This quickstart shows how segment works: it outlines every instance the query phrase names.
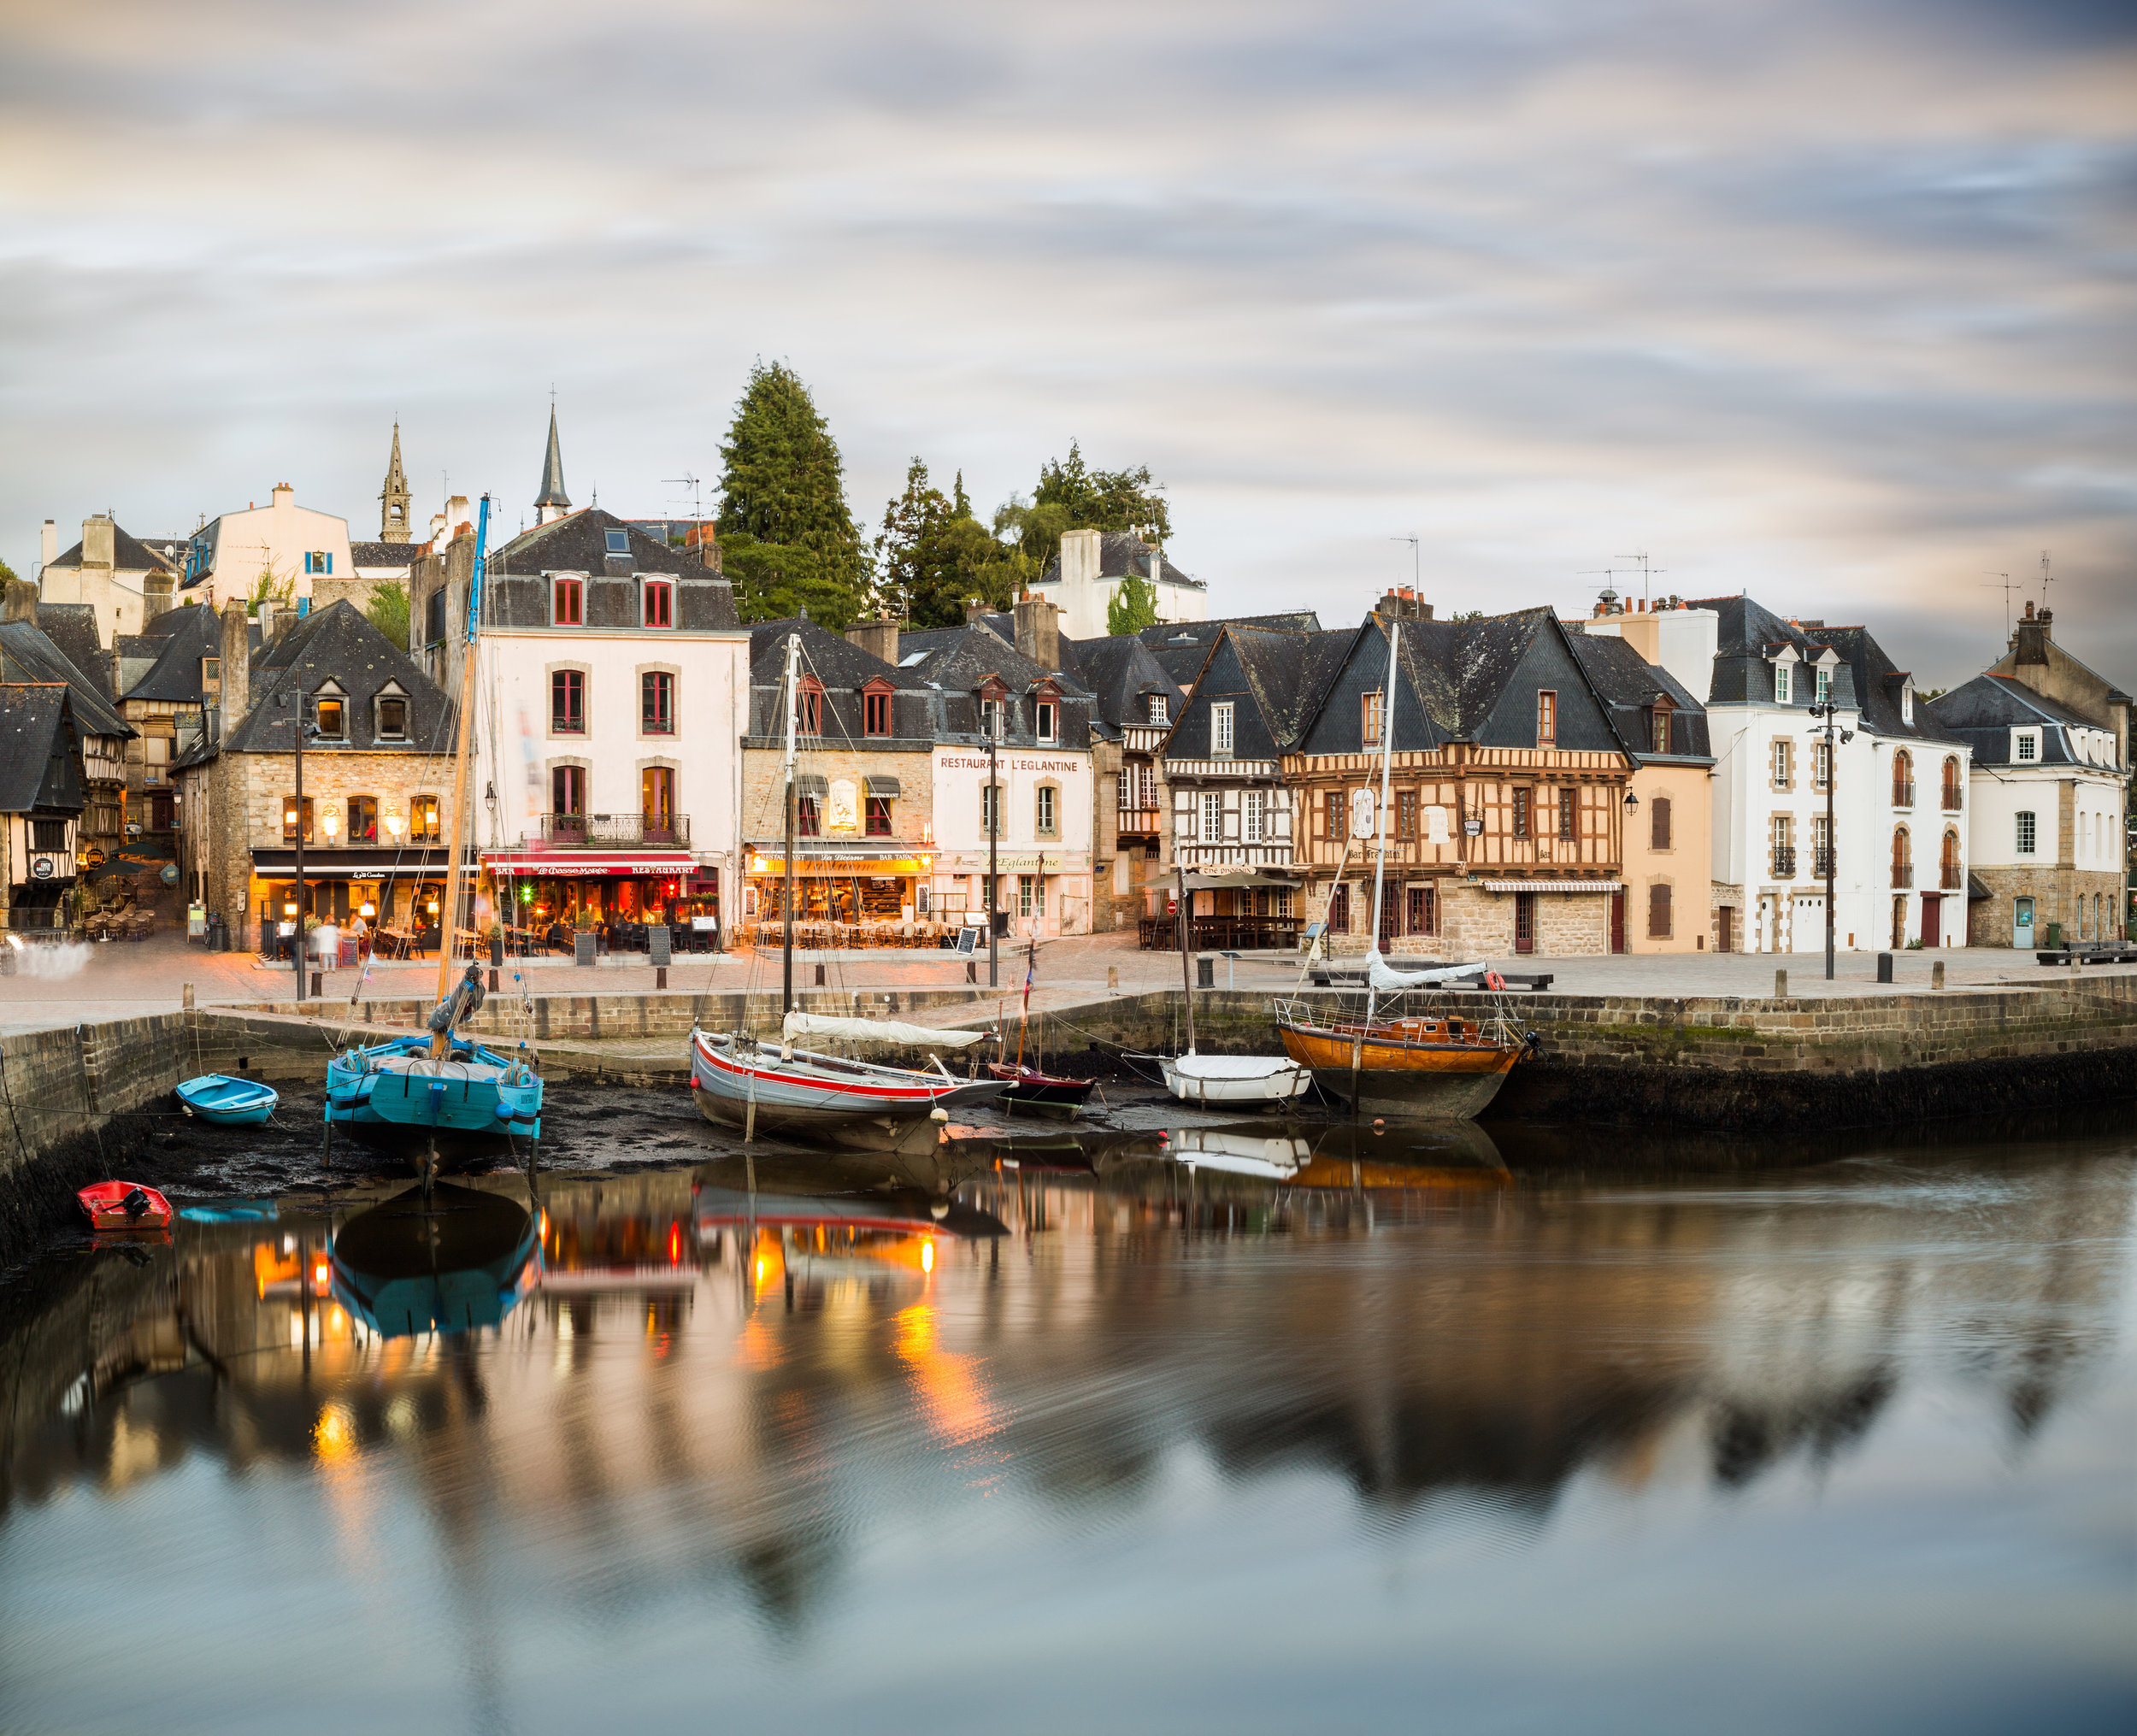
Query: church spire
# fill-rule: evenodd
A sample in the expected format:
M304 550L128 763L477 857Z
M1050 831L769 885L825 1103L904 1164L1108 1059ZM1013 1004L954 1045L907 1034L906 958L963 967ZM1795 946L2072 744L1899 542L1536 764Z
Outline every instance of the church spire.
M381 509L380 541L402 544L411 540L409 515L411 497L403 470L397 420L394 424L390 462L380 497Z
M553 402L540 493L535 504L538 525L545 524L568 515L571 506L563 480L556 409Z

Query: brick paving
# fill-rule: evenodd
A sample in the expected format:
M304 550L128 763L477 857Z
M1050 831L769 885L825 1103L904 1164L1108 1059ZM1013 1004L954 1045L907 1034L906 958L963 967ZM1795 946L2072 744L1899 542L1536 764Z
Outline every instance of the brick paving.
M1892 986L1876 985L1875 954L1840 954L1834 983L1823 981L1822 955L1636 955L1500 961L1501 964L1553 974L1555 991L1577 994L1771 997L1776 968L1787 969L1789 993L1800 997L1927 991L1934 962L1946 964L1947 986L2032 985L2068 980L2070 971L2039 967L2029 955L2002 948L1899 953ZM294 968L262 967L251 955L211 954L169 927L144 942L107 942L76 950L71 974L32 974L29 967L0 980L0 1029L46 1028L178 1008L185 983L193 984L198 1004L253 1003L293 999ZM1121 993L1142 993L1180 985L1178 955L1139 951L1130 933L1040 942L1033 1005L1063 1007L1104 995L1113 970ZM838 991L963 987L966 961L939 950L797 953L797 988L814 990L821 961L827 988ZM626 995L654 992L655 971L635 958L609 958L588 969L560 957L521 964L527 991L539 995ZM667 974L669 992L775 992L781 978L779 953L743 951L680 956ZM433 993L438 968L435 962L375 962L364 980L353 970L325 973L323 997L339 1001L422 998ZM1296 956L1263 954L1215 962L1216 985L1276 992L1299 983ZM1024 979L1021 945L1002 949L999 993L1016 997ZM973 972L980 986L987 985L986 958L981 953Z

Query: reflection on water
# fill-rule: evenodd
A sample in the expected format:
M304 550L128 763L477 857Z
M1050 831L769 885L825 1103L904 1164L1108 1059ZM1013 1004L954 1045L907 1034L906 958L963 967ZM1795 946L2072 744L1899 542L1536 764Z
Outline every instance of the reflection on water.
M331 1656L335 1713L448 1728L585 1729L630 1706L745 1715L863 1716L870 1725L1286 1728L1404 1713L1423 1692L1451 1721L1532 1727L1717 1727L1756 1690L1754 1727L2107 1727L2129 1708L2132 1145L2111 1137L1622 1186L1534 1180L1476 1127L1429 1131L1256 1122L1159 1134L1050 1133L915 1158L778 1156L608 1178L285 1199L274 1219L187 1221L143 1263L98 1254L53 1263L0 1330L0 1730L285 1727ZM93 1666L109 1631L141 1636L136 1668L112 1676Z

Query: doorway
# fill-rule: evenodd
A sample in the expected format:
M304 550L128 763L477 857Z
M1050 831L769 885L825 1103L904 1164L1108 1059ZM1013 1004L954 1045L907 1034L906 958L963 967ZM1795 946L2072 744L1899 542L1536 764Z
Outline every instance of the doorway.
M1535 893L1517 892L1515 895L1515 927L1514 950L1516 954L1529 955L1535 951Z
M1610 893L1609 915L1610 927L1609 948L1611 954L1624 954L1627 950L1625 893L1622 889Z
M1718 950L1728 954L1734 950L1734 907L1724 905L1718 909Z
M1924 893L1922 897L1921 943L1924 949L1933 949L1940 946L1940 895Z
M652 767L642 770L642 824L644 839L648 844L674 842L674 772L671 768Z
M2013 946L2022 949L2029 949L2034 946L2035 917L2035 900L2029 897L2018 897L2014 902Z

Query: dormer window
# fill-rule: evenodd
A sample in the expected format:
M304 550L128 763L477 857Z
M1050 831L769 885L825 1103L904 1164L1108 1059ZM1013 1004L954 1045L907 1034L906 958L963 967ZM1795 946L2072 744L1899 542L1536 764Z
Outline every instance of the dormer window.
M1671 736L1671 724L1674 705L1665 695L1657 698L1650 712L1651 752L1659 756L1667 756L1672 752Z
M1057 739L1057 707L1055 702L1042 699L1037 702L1034 708L1036 739L1041 743L1051 744Z
M879 678L867 685L862 691L864 735L870 737L889 737L892 733L892 687Z
M1831 671L1823 666L1815 671L1815 699L1816 703L1822 705L1829 702L1831 691Z
M1903 686L1901 696L1901 713L1903 723L1911 725L1914 720L1914 691L1910 683Z
M374 739L380 742L406 741L409 734L409 698L397 684L389 684L374 699Z
M609 528L604 531L604 550L608 556L627 556L630 551L628 531L623 528Z
M2027 764L2038 763L2040 758L2040 733L2038 727L2014 730L2012 759L2015 763Z
M219 691L221 660L219 656L209 656L201 659L201 677L203 691Z
M668 581L648 580L644 582L644 625L649 628L668 629L674 626L674 584Z
M577 578L557 578L552 581L552 625L562 627L576 627L584 625L583 581Z
M315 694L313 703L313 738L321 742L339 742L347 740L347 709L345 697L338 685L329 680Z
M1787 662L1781 662L1775 664L1774 682L1775 703L1780 705L1793 704L1793 668Z
M823 691L821 685L814 675L804 675L800 678L797 709L797 727L799 733L813 736L822 734Z
M1006 732L1009 689L997 678L990 677L978 693L978 712L981 734L999 740Z
M1152 693L1147 696L1147 721L1153 725L1169 725L1169 696L1160 693Z

